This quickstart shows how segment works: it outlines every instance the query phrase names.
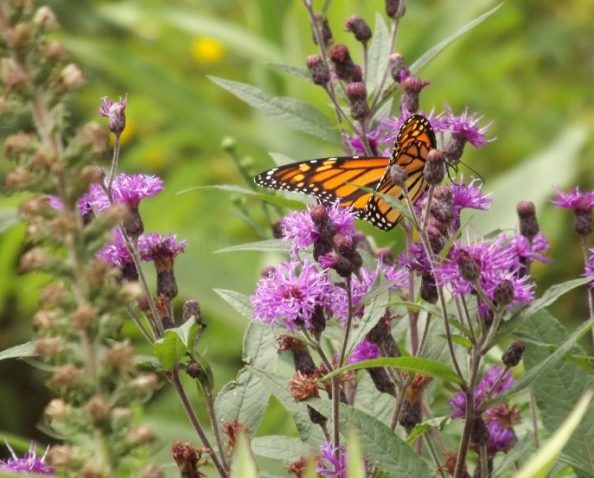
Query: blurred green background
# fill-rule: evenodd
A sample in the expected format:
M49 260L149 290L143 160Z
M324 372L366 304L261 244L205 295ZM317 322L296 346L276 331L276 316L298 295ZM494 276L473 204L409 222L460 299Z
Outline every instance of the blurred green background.
M268 152L281 153L296 160L339 154L336 146L295 131L256 112L208 80L208 74L253 84L272 96L292 96L312 103L333 117L321 88L269 66L271 62L303 67L305 57L315 52L303 3L299 0L130 0L124 1L50 0L63 28L57 33L85 72L89 84L70 98L74 122L96 119L101 96L129 95L128 126L124 134L123 170L159 174L167 181L164 193L144 203L141 210L148 231L173 232L188 240L188 249L175 266L182 298L199 299L208 328L204 340L206 355L213 365L217 388L232 378L241 364L240 349L246 322L211 290L216 287L252 293L262 267L273 259L262 252L213 254L218 248L258 240L255 231L241 219L238 207L258 213L259 205L227 192L208 190L177 194L188 187L215 184L244 184L234 161L220 148L224 137L234 137L242 161L254 174L272 165ZM440 111L446 103L458 114L465 107L484 115L483 124L494 121L488 136L498 139L481 150L468 149L463 159L484 177L486 190L493 192L494 210L474 218L471 227L478 232L515 227L515 203L521 199L536 201L541 226L554 244L552 265L535 268L539 289L582 273L582 261L569 213L555 210L548 202L556 186L594 188L594 144L591 133L594 122L594 3L590 0L548 1L505 2L495 14L457 41L418 73L432 83L421 95L422 109ZM0 350L30 339L30 321L44 277L17 274L18 256L23 247L24 225L16 225L0 232ZM399 31L397 49L410 62L463 25L498 4L491 0L410 1ZM0 433L43 438L35 428L48 397L43 385L44 375L22 362L0 362ZM163 388L148 408L144 419L154 426L162 440L159 459L165 460L171 438L194 438L173 395ZM333 2L328 15L336 42L349 44L357 62L361 51L344 28L346 18L357 13L373 25L376 11L383 12L383 0L341 0ZM580 289L555 306L555 314L570 326L587 316L584 292ZM290 427L283 414L273 407L264 423L262 433ZM398 243L394 236L363 226L382 245ZM2 211L17 203L17 198L1 199ZM6 174L8 164L1 162L0 175ZM10 125L0 125L0 135L10 130ZM264 217L255 214L265 228Z

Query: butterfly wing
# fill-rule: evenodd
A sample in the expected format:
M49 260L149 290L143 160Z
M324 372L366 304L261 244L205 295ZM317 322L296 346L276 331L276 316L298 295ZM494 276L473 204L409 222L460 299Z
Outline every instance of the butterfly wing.
M361 186L372 189L376 189L390 162L390 158L380 157L339 157L310 160L303 162L298 162L273 168L260 174L254 178L255 183L266 188L299 192L315 196L324 204L331 205L339 200L341 206L351 207L356 215L361 217L364 212L372 194L362 189Z
M412 115L404 123L399 131L390 160L390 162L376 188L377 192L394 197L402 202L406 196L401 187L393 183L390 172L390 167L396 163L407 172L407 178L405 182L406 189L413 204L420 199L428 185L423 176L423 170L429 151L436 147L436 138L430 123L423 115ZM380 229L387 231L395 227L402 218L402 214L379 196L372 195L361 217L367 220Z

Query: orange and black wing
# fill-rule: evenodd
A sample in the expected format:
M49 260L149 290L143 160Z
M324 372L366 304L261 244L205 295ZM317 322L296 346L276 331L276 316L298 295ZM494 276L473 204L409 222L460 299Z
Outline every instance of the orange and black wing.
M391 196L401 201L405 198L402 188L391 181L390 166L397 164L407 172L407 177L405 185L410 198L414 204L420 199L428 186L423 175L423 170L429 151L436 147L436 138L430 123L423 115L412 115L404 123L400 129L391 155L390 162L376 188L377 192ZM390 230L403 218L400 212L379 196L372 195L361 217L370 222L375 226L385 231Z
M324 204L331 205L338 201L341 206L350 207L358 217L362 217L371 197L372 193L362 189L361 186L372 189L376 189L390 162L390 158L380 157L339 157L333 158L318 159L294 163L277 167L264 172L254 178L255 183L266 188L299 192L314 196Z

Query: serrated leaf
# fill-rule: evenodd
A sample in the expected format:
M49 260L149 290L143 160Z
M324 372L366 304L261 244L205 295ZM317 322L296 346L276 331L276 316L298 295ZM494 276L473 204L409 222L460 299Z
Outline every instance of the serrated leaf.
M389 423L392 415L395 408L396 400L392 395L378 391L373 382L368 374L363 374L359 379L357 385L357 392L355 396L355 402L354 407L372 416L385 423Z
M418 456L407 444L384 423L365 413L344 404L340 404L340 426L343 431L352 428L356 428L363 453L366 459L385 473L389 477L397 478L406 477L419 477L432 476L431 470L424 460ZM324 414L330 414L331 410L330 400L314 399L307 402L314 408Z
M491 406L504 400L518 393L526 388L546 371L553 368L562 360L564 356L570 349L576 345L577 340L590 331L594 323L594 319L590 319L576 329L572 335L567 338L554 352L550 353L537 365L529 370L526 374L522 376L510 390L488 402L485 406ZM554 318L546 311L541 311L533 316L533 320Z
M264 114L271 117L288 126L336 144L340 144L340 136L329 119L316 108L308 104L290 97L269 97L258 88L248 84L228 80L216 77L208 76L213 82L236 96Z
M465 383L454 371L447 366L439 362L422 357L384 357L363 361L348 365L335 370L318 380L325 381L335 376L349 371L375 367L397 368L407 370L411 372L420 373L459 384Z
M311 452L311 447L304 443L298 438L282 436L270 436L256 437L252 439L252 449L255 455L276 460L280 460L286 463L294 460Z
M199 328L198 324L194 319L186 320L181 326L173 328L166 330L177 334L186 348L190 349L193 344L195 338Z
M490 10L472 20L443 40L438 43L423 54L415 61L411 64L409 68L412 73L415 73L431 61L436 56L461 36L481 23L499 9L503 4L502 2Z
M256 251L267 252L288 252L290 248L289 244L285 241L281 239L269 239L267 240L259 241L250 243L246 243L227 247L214 251L215 254L231 252Z
M376 12L375 27L373 31L373 35L368 53L367 84L371 95L382 93L376 90L387 73L389 58L391 53L390 48L391 43L390 38L390 34L382 15Z
M571 413L563 423L520 471L516 475L517 478L546 478L556 459L570 439L573 432L577 429L586 413L594 392L589 389L580 399Z
M163 337L152 344L152 348L154 353L164 370L172 370L187 351L187 348L178 334L170 330L166 330Z
M540 347L527 343L522 359L529 374L536 368L540 369L538 379L533 382L531 387L539 410L539 415L546 430L551 434L560 428L564 420L574 408L576 403L585 392L594 388L594 378L575 364L567 360L559 362L555 365L544 368L540 365L548 359L550 352L547 347ZM563 450L561 460L570 465L577 476L594 476L594 467L592 439L594 435L594 407L590 406ZM562 343L561 347L569 342L576 342L572 339L581 332L578 328L570 337L557 319L544 310L524 322L521 329L523 334L531 336L544 343ZM583 354L580 346L574 345L571 353ZM586 333L591 327L586 327Z
M236 380L230 382L225 385L218 394L215 401L215 408L217 417L220 422L229 422L237 420L244 424L251 434L255 434L260 424L268 405L270 395L270 391L264 387L262 382L258 376L248 369L244 368L238 374Z
M252 321L253 314L252 310L252 306L248 296L235 291L223 289L213 289L213 291L233 308L241 315L247 319Z
M35 343L32 341L15 346L11 347L0 352L0 361L3 360L15 358L29 358L34 357L38 355L35 351Z
M231 478L258 478L258 473L255 461L252 455L247 437L242 433L239 437L237 446L232 460L231 471Z
M242 355L242 359L245 364L272 372L276 372L277 358L278 355L277 350L274 330L269 324L255 322L251 322L246 331L243 342Z

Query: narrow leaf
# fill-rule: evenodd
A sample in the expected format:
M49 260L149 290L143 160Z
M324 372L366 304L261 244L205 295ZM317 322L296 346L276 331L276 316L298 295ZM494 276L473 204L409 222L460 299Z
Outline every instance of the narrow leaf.
M375 90L380 86L382 78L386 73L388 67L389 57L391 53L390 48L390 35L382 14L376 13L375 26L371 43L368 53L367 83L371 95L381 93Z
M348 432L346 449L347 447L347 478L365 478L366 476L364 460L356 431L352 429Z
M288 73L294 76L302 79L311 80L311 75L307 69L285 64L277 63L269 63L266 65L276 70Z
M29 358L34 357L38 355L35 351L35 346L34 342L26 342L26 343L15 346L4 350L0 352L0 361L2 360L14 358Z
M503 4L502 2L496 6L473 20L472 20L456 31L448 37L438 43L427 51L411 64L410 68L411 72L415 73L431 61L436 56L461 36L481 23L499 9Z
M281 460L286 463L294 460L311 452L311 447L304 443L298 438L282 436L265 436L252 438L252 449L255 455L276 460Z
M207 186L195 186L178 191L176 194L184 194L189 192L205 190L218 190L250 196L256 199L290 209L298 209L303 207L303 204L307 202L306 196L303 196L303 201L288 199L275 194L261 192L234 185L209 185Z
M211 80L218 85L236 96L264 114L271 117L288 126L336 144L340 144L340 136L328 118L317 109L310 105L290 97L270 97L263 93L260 89L248 84L228 80L216 77L210 76Z
M516 475L517 478L545 478L561 451L568 442L571 437L572 433L576 430L587 411L593 395L592 389L583 395L571 413L556 432L547 441L521 470Z
M379 367L398 368L439 378L459 384L465 383L454 371L447 366L439 362L421 357L384 357L375 359L367 360L348 365L335 370L318 380L322 382L327 380L335 376L340 375L348 371L357 370L374 367Z
M251 251L272 252L287 252L289 249L289 244L281 239L269 239L250 243L246 243L227 247L214 251L214 254L232 252Z

